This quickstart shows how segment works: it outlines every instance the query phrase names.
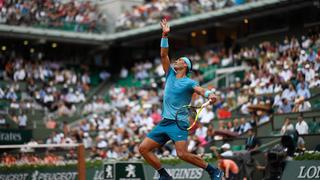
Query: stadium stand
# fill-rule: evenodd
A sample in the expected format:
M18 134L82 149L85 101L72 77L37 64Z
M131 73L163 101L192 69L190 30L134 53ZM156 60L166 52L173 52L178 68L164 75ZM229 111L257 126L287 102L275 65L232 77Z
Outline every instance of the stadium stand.
M233 157L236 162L253 160L251 170L243 170L242 176L253 177L252 168L263 170L265 165L264 153L282 141L282 136L297 130L300 139L296 148L297 152L316 149L316 140L320 133L320 97L320 30L315 28L315 31L296 36L284 36L276 42L267 40L251 46L241 47L238 51L221 47L198 49L193 49L186 56L193 60L194 70L191 76L210 89L214 89L219 98L216 103L204 110L200 117L201 124L189 137L188 150L198 154L214 156L212 146L218 149L227 142L231 151L237 156ZM165 79L159 57L155 57L153 61L145 60L134 62L132 67L122 66L119 74L109 80L109 74L84 65L80 66L68 66L68 61L61 60L33 61L24 57L0 55L1 63L5 65L0 68L0 129L33 129L35 139L28 143L65 144L83 143L86 150L86 160L134 160L141 159L138 149L139 143L152 128L161 121L161 101ZM1 2L1 22L10 25L23 25L83 32L100 32L97 22L101 16L95 7L87 2L58 2L54 6L50 0L40 6L38 1ZM157 0L138 6L134 6L132 12L126 12L118 19L118 31L142 27L156 23L165 15L169 20L243 4L244 1L184 1L173 2ZM56 148L39 155L33 152L27 153L8 152L1 155L1 165L6 166L32 164L65 164L77 158L72 148L65 156L61 156ZM168 143L156 152L158 156L165 158L177 156L172 143ZM228 83L219 81L217 73L221 69L230 71L235 78ZM238 138L232 138L215 134L215 129L239 134ZM202 97L194 96L192 103L197 106L205 101ZM242 170L249 167L240 163ZM254 146L251 138L257 138ZM232 69L239 69L244 68L233 73ZM243 155L246 159L236 159ZM247 146L253 146L248 152Z
M153 1L148 1L141 5L133 6L131 10L127 10L122 14L121 14L116 22L116 31L121 31L130 29L139 28L154 24L159 22L163 17L169 20L181 18L207 12L213 11L219 9L240 5L245 3L247 1L230 1L226 0L218 1L207 0L195 1L191 1L191 2L184 0L173 1L173 2L161 0L157 0Z
M261 43L258 48L243 48L239 54L230 54L229 58L234 57L233 61L240 61L244 62L248 59L259 59L259 64L252 66L250 70L245 73L243 80L236 79L235 84L228 88L217 92L221 94L222 100L213 106L213 110L216 115L215 120L212 119L208 122L213 122L213 127L223 130L227 130L245 133L248 129L253 128L272 120L278 124L284 121L274 114L309 111L313 106L307 101L311 96L309 88L319 87L318 73L319 69L318 63L320 58L316 54L319 48L319 39L317 33L312 37L302 38L301 46L295 37L289 41L287 36L282 44L275 46L268 42ZM122 78L128 80L123 80L128 87L117 86L110 86L108 97L109 103L102 98L97 98L85 105L82 111L85 116L79 125L80 137L90 136L105 147L111 145L111 151L124 141L135 142L135 139L141 139L158 121L161 113L160 104L161 90L155 88L163 85L162 73L158 73L160 64L153 65L149 62L135 65L132 72L122 72ZM74 71L62 68L61 64L45 62L33 65L20 59L12 62L8 62L6 66L4 80L18 82L31 82L23 87L4 89L3 99L10 103L10 118L20 126L19 122L25 119L38 119L30 115L26 116L15 113L23 104L25 100L17 104L15 101L20 100L16 92L25 92L32 97L30 101L35 103L31 105L25 105L33 108L37 107L42 111L44 106L50 111L56 111L59 116L68 115L75 113L75 104L85 101L85 95L89 90L90 81L87 72L78 77ZM201 56L197 54L191 55L195 61L195 69L200 71L202 64L208 64L213 66L222 67L229 63L222 63L228 60L231 65L235 62L225 59L226 55L221 52L215 52L208 50ZM232 118L232 112L227 107L240 107L240 113L244 114L246 118ZM51 142L50 138L57 139L55 143L61 143L64 135L68 137L72 134L54 133L47 141ZM195 134L205 139L218 139L222 137L208 137L207 133L201 133L201 131L206 132L208 128L204 127ZM53 120L49 118L46 126L54 130L59 125ZM136 88L127 83L133 80L141 83ZM40 84L47 79L51 79L50 83ZM205 74L205 70L197 76L201 80L201 74ZM279 125L274 125L275 129L279 130ZM194 103L203 102L201 98ZM130 132L126 131L127 128L135 131ZM92 143L85 148L92 148ZM41 83L36 86L34 81ZM254 116L248 115L255 111ZM124 134L130 134L130 139ZM307 45L308 40L313 42ZM297 116L291 113L292 118ZM274 99L270 94L276 95ZM31 65L35 66L31 71ZM297 67L301 67L296 69L291 67ZM226 112L231 113L226 116ZM300 106L308 106L303 108Z
M90 3L90 1L56 1L47 0L45 1L2 1L0 6L1 10L0 21L3 24L13 25L28 26L39 28L45 28L79 32L84 32L101 33L102 29L99 26L106 21L105 17L99 12L97 6Z

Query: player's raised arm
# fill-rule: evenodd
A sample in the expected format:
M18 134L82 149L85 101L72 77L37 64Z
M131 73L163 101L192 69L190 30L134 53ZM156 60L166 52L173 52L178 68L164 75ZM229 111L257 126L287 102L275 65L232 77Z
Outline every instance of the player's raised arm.
M163 68L166 74L168 73L170 66L170 60L168 54L169 49L168 38L168 33L170 32L170 28L168 24L166 19L163 19L160 24L162 29L162 35L160 47L161 47L160 53L161 61Z

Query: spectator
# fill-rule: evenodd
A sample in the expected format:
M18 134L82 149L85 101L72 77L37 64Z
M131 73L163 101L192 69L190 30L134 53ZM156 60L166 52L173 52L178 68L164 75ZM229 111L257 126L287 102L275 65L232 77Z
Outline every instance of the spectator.
M300 136L301 135L308 134L308 129L309 129L308 125L304 120L302 116L298 116L298 121L295 128L296 128L296 129Z
M54 119L50 118L49 119L46 124L46 127L49 129L55 129L56 127L56 121Z
M283 91L282 95L282 99L283 98L289 99L288 100L290 104L293 103L297 95L296 91L293 85L294 84L289 84L289 88L287 88Z
M233 126L232 121L227 122L227 123L226 127L227 125L227 130L232 131L233 130Z
M300 57L299 58L300 62L299 63L301 64L307 61L308 57L308 55L307 55L305 50L302 49L300 52ZM304 43L302 43L302 46L304 46Z
M248 102L243 104L241 107L241 113L244 114L250 114L248 107L252 105L252 104L249 100Z
M257 129L257 120L258 116L254 114L252 116L248 121L248 123L249 123L251 128L255 130ZM264 116L260 116L263 118L265 115L264 114L260 114L260 111L256 111L258 112L255 114L262 115Z
M230 130L237 133L240 133L240 128L239 121L237 118L233 120L233 128Z
M196 129L195 134L196 136L202 138L206 138L207 134L207 132L208 128L201 123L200 122L198 126L200 126Z
M55 165L57 163L58 159L58 157L54 155L54 154L47 151L46 154L46 156L44 158L44 163L48 165Z
M309 101L305 101L304 97L302 96L298 97L295 101L295 105L292 111L293 112L303 112L311 110L311 105Z
M212 110L212 107L208 106L205 108L204 108L199 116L200 120L200 123L205 124L209 124L212 120L213 122L214 116L214 114Z
M64 137L65 136L61 133L57 133L56 131L53 131L52 136L52 143L55 144L61 144Z
M250 121L249 122L251 126L251 127L255 129L258 123L258 125L259 125L263 124L267 122L269 122L270 118L267 112L268 111L262 110L257 110L256 115L257 113L257 117L258 119L259 117L258 122L257 124L256 121L253 119Z
M257 150L260 145L261 144L259 140L256 136L254 131L252 130L254 129L249 129L248 132L248 137L245 143L245 149L249 151L253 151Z
M304 69L304 73L306 82L310 83L314 78L315 77L315 73L314 69L310 68L310 64L308 62L306 65L305 63ZM311 52L313 52L312 50Z
M281 113L290 113L292 111L292 107L287 98L283 98L281 103L278 109L278 112Z
M212 124L210 124L208 125L207 134L207 139L205 139L209 142L213 140L214 140L214 138L215 134L214 129Z
M26 114L20 114L18 117L18 124L20 129L25 129L27 125L27 118Z
M86 72L82 75L81 80L81 81L84 85L88 86L90 83L91 82L88 72ZM87 91L87 88L86 89Z
M100 79L103 81L104 81L110 78L111 76L111 74L109 72L105 71L101 71L99 75Z
M292 75L292 71L289 69L289 65L288 64L284 64L283 69L280 73L280 77L286 82L287 82L291 79Z
M231 112L228 107L227 103L224 103L222 108L220 109L218 109L217 114L218 118L221 119L231 118Z
M248 102L249 99L248 94L248 90L247 92L248 87L246 84L244 87L240 89L240 94L237 98L238 105L239 103L240 105L245 103Z
M6 127L7 122L6 121L5 117L2 115L0 115L0 128L2 128Z
M210 150L212 150L217 158L225 158L232 157L234 155L233 151L230 150L231 147L229 143L226 143L221 146L222 153L220 153L218 152L216 147L214 146L210 147Z
M5 96L5 94L2 88L0 86L0 99L3 99Z
M159 123L162 119L162 118L159 112L158 111L157 107L154 106L152 110L151 118L153 119L153 122L155 125Z
M120 78L124 79L128 77L128 70L124 67L122 67L120 74Z
M284 121L283 125L281 129L280 134L283 135L287 132L285 131L293 131L294 129L294 127L292 123L291 122L289 117L286 117Z
M81 123L80 130L83 132L88 132L90 129L90 125L86 119L82 120Z
M4 152L3 155L2 161L1 163L6 165L7 166L15 165L17 160L13 155L9 154L6 152Z
M300 152L304 152L306 150L305 146L305 142L304 138L300 135L298 136L297 145L297 150L295 151Z
M72 148L68 151L69 152L65 154L65 159L68 160L77 160L77 154L74 148Z
M18 97L13 87L11 87L9 91L6 95L6 99L13 100L17 100Z
M25 72L24 68L22 68L17 70L16 70L14 74L14 79L13 77L14 81L20 81L24 80L26 76L26 72Z
M103 138L103 136L99 136L99 138L98 136L96 140L97 142L97 147L98 149L102 149L107 148L108 144L107 143Z
M217 165L218 163L218 168L224 171L226 180L234 180L238 179L239 169L238 165L232 160L230 159L219 159Z
M305 98L303 99L307 99L311 97L311 92L310 94L309 88L308 90L303 82L301 85L301 87L298 91L297 93L301 98L301 96Z
M241 134L245 133L250 129L252 128L249 122L246 121L245 118L241 118L240 121L240 128L239 133Z
M311 80L309 88L313 88L320 87L320 78L319 73L316 73L315 76L315 78ZM1 99L1 94L0 97ZM1 89L0 91L1 93Z
M83 133L83 137L82 141L84 145L85 148L88 149L92 148L93 146L93 141L91 137L90 137L88 132L84 132L86 133Z

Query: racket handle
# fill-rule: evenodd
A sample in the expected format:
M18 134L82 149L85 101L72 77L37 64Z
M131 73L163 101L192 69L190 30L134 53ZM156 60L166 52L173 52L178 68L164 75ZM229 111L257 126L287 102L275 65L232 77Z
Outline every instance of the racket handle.
M211 101L212 100L209 100L206 102L201 106L202 108L207 106L210 105Z

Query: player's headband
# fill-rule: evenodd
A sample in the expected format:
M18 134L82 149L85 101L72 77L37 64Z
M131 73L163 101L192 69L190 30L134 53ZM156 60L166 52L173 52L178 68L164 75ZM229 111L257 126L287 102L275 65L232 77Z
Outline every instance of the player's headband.
M181 57L181 59L183 59L186 64L187 64L189 72L193 71L192 70L192 64L190 60L186 57Z

